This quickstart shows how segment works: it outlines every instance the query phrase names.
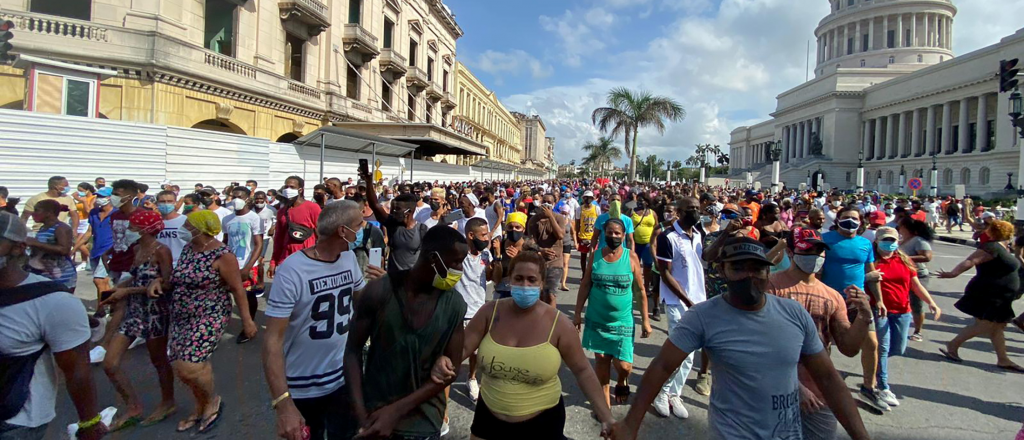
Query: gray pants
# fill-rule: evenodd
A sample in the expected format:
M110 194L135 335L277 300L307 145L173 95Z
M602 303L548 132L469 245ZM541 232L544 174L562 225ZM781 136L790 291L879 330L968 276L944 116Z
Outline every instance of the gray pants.
M0 440L43 440L47 430L48 424L33 428L9 424L7 423L0 423Z
M803 439L806 440L834 440L836 436L838 427L838 422L835 415L826 407L814 413L809 414L805 413L801 414Z

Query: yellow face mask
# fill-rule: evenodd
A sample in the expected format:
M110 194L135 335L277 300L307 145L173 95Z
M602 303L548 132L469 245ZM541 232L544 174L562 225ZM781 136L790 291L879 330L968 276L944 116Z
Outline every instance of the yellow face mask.
M454 269L446 268L439 253L435 252L435 254L443 267L445 266L446 276L442 277L435 267L435 276L432 283L432 286L440 290L446 291L454 289L462 277L462 272Z

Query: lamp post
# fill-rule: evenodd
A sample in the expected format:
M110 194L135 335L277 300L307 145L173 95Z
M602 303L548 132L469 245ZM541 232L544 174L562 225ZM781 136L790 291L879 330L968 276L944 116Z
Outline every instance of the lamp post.
M824 179L824 175L822 171L820 164L817 170L817 177L818 181L816 183L815 189L820 192L824 190L825 183Z
M906 177L905 166L901 165L901 167L899 177L899 189L897 192L901 194L903 193L903 188L905 187L906 183Z
M933 153L931 156L932 160L932 166L930 174L930 197L938 197L938 180L937 157L937 153Z
M807 172L806 182L806 186L808 190L812 190L813 189L811 186L812 183L811 178L811 172L809 169Z
M753 188L753 183L752 174L749 167L748 169L747 167L745 174L745 182L747 186L748 190Z
M856 180L856 191L861 194L864 190L864 164L863 166L864 153L863 149L858 152L858 162Z
M772 194L777 194L780 187L780 160L782 152L782 141L778 140L774 144L772 148L769 152L772 160L772 181L771 190Z

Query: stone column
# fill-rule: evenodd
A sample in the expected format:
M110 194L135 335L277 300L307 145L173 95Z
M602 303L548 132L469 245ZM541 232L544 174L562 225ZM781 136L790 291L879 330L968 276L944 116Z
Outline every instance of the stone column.
M863 123L862 151L864 158L868 160L872 157L871 144L871 128L872 122L869 120Z
M951 148L952 140L952 102L947 101L943 105L943 117L942 140L941 150L942 154L952 154Z
M929 105L927 109L926 118L926 143L925 154L930 155L935 153L939 150L936 144L936 107L933 105Z
M781 161L788 164L789 160L788 132L787 127L783 127L781 134L783 149L782 148L783 153L781 157Z
M899 14L897 22L897 30L896 47L900 48L904 47L903 14Z
M805 121L804 125L805 127L805 133L803 149L804 153L804 157L810 157L810 153L811 133L812 127L810 121Z
M987 109L987 94L978 95L977 123L976 144L978 152L983 152L988 150L988 143L989 139L988 132Z
M931 14L925 13L923 18L923 22L924 30L923 28L924 36L924 42L923 47L930 47L931 41L931 36L930 31L931 27L930 24L930 20Z
M896 146L897 144L898 157L909 157L910 155L906 145L906 134L908 127L906 112L900 112L899 117L897 136L898 136Z
M969 108L970 98L968 97L960 100L960 106L958 140L958 149L961 154L966 154L970 153L970 139L969 116Z
M858 53L863 51L862 43L862 39L861 20L858 20L856 24L855 29L856 35L854 41L854 53Z
M887 118L885 137L885 149L886 153L885 157L889 158L893 158L897 157L898 153L896 150L896 145L894 141L894 131L896 123L896 114L890 114Z
M925 150L921 147L921 143L920 134L921 136L920 117L921 109L917 108L912 112L911 131L912 129L911 138L911 145L910 150L912 155L917 156Z
M911 36L910 47L915 47L919 46L917 39L917 18L916 13L911 13Z
M804 134L803 126L803 122L798 122L794 124L794 128L796 129L795 144L794 146L796 151L796 158L803 158L804 156L802 147Z
M885 150L883 140L883 117L875 118L874 147L875 159L880 160L885 157Z
M888 48L888 39L887 35L888 29L888 16L883 14L882 19L882 23L883 27L882 32L882 45L881 45L883 49Z
M945 29L945 43L946 49L951 49L952 39L952 18L944 15Z
M871 17L869 20L869 36L868 51L874 50L874 25L875 17Z

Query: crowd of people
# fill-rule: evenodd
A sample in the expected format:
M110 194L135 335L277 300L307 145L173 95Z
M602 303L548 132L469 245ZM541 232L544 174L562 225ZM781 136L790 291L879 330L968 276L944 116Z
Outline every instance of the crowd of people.
M235 343L261 339L263 368L281 439L436 439L449 433L448 396L467 359L466 392L476 407L470 430L474 439L564 439L566 416L559 371L564 363L579 385L605 438L634 439L649 408L660 417L689 418L682 389L701 352L695 392L710 397L709 426L714 438L835 439L840 425L854 439L869 439L851 393L830 359L831 347L862 362L859 398L884 413L901 405L890 386L889 373L910 343L923 340L926 311L937 321L943 313L928 290L931 278L954 278L976 268L956 309L976 319L941 350L950 361L961 362L958 349L971 337L989 337L1000 368L1024 373L1007 355L1004 331L1010 322L1024 331L1024 316L1015 316L1010 304L1021 296L1024 244L998 209L963 200L789 190L772 192L701 185L575 180L376 184L364 169L356 179L324 178L307 200L304 178L290 175L280 187L261 191L258 181L236 182L221 190L199 183L189 192L168 181L152 196L148 185L130 180L81 182L73 192L66 177L51 177L45 190L20 205L0 186L0 363L5 400L0 405L0 439L41 439L54 416L59 369L78 414L77 438L99 439L108 432L153 426L178 413L175 378L188 387L193 401L175 430L206 434L223 417L224 403L213 378L212 357L236 313L241 324ZM963 228L973 228L979 248L950 271L930 271L936 228ZM147 410L121 364L127 351L145 345L162 393L157 407ZM631 383L636 339L647 339L663 317L670 336L636 385ZM90 363L100 365L121 402L116 418L102 422ZM583 274L571 317L555 308L567 285L573 251ZM75 297L79 276L90 276L96 291L87 305ZM627 417L616 422L610 409L613 405L631 404ZM261 331L256 323L261 300L265 305Z

